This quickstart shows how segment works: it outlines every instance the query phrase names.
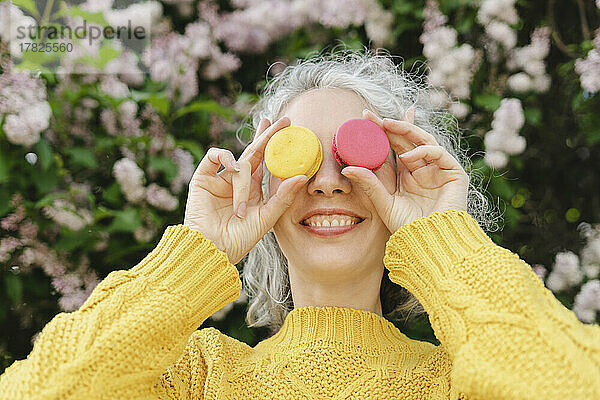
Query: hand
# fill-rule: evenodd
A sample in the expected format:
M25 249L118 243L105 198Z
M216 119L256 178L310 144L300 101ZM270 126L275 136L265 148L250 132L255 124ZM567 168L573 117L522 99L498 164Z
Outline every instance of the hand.
M274 195L264 204L261 187L264 152L268 140L280 129L289 126L290 121L286 116L272 124L266 119L261 120L254 140L244 151L237 162L229 150L217 148L210 148L196 169L190 182L184 221L184 225L197 230L214 243L218 248L226 253L231 264L237 264L275 224L279 218L292 203L297 192L308 180L307 175L298 175L283 181ZM222 164L225 168L217 173Z
M346 167L340 172L356 183L368 195L381 218L392 234L402 226L420 217L427 216L436 211L451 209L466 211L469 177L459 163L447 150L440 146L432 135L413 124L414 120L414 108L410 108L400 121L386 118L383 120L368 110L363 111L363 117L376 123L383 128L387 135L392 149L396 152L396 190L391 194L376 175L368 169L360 167Z

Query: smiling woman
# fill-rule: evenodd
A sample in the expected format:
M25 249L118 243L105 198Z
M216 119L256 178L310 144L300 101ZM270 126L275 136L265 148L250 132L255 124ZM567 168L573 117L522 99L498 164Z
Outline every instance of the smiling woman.
M246 318L248 326L268 326L274 331L278 331L289 312L305 302L304 297L309 295L314 302L352 305L356 308L370 310L389 319L408 319L426 312L411 293L390 281L382 262L385 243L395 229L386 227L365 196L357 193L334 160L336 155L326 150L321 168L305 190L300 191L295 202L274 227L249 253L241 276L250 302ZM381 125L383 118L402 119L406 111L413 108L412 122L430 135L470 173L471 161L460 147L453 119L430 102L434 88L420 82L398 67L390 55L348 51L315 56L288 67L268 83L260 100L252 110L253 129L258 128L262 118L273 121L283 116L290 118L292 125L301 125L310 129L318 135L324 149L331 149L333 135L343 123L352 118L362 118L364 108L371 111L366 117ZM360 217L362 226L356 228L298 229L294 215L317 207L343 207L345 214ZM491 207L476 176L471 175L466 210L487 231L495 230L499 212ZM393 148L380 171L375 173L392 194L396 189L396 153ZM262 171L262 195L267 200L282 181L272 176L263 163ZM416 147L406 136L398 136L395 141L405 147L396 147L402 152ZM317 239L348 232L355 236L343 235L333 243ZM352 279L360 290L339 276L333 279L336 272ZM319 286L319 282L329 282L328 276L335 284ZM327 220L324 215L317 216L312 221ZM311 281L310 285L300 284L300 280ZM335 213L330 209L319 214ZM365 274L370 285L364 285ZM326 299L320 298L320 293L326 293ZM416 136L413 141L424 140ZM306 245L297 247L299 241ZM352 269L354 274L345 274Z
M512 252L495 244L481 228L492 223L487 203L459 161L468 166L446 124L437 118L444 114L428 107L427 91L397 71L388 57L343 52L290 67L272 82L254 112L255 136L237 160L227 149L210 148L191 178L183 224L168 226L156 248L132 269L112 271L95 289L78 311L58 314L44 327L27 359L14 362L0 378L0 399L373 399L600 399L600 326L583 324L554 297L528 265ZM324 148L321 165L313 176L297 175L281 180L270 175L264 164L264 151L272 136L292 124L312 130ZM381 168L339 165L331 149L334 133L346 120L359 118L374 122L386 133L391 150ZM251 347L213 328L196 329L210 316L240 296L242 284L236 265L249 254L243 273L250 299L249 323L272 326L275 334ZM409 339L386 318L392 310L411 310L419 305L427 314L440 345Z

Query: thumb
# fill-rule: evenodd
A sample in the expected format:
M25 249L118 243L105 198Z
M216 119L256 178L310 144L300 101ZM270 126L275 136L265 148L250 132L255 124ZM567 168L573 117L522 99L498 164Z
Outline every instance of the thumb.
M371 200L379 215L383 218L390 212L390 208L392 204L392 196L379 179L373 172L366 168L349 166L342 169L341 173L348 178L360 188Z
M280 185L276 193L269 199L267 203L260 207L260 212L261 218L259 222L261 224L260 229L265 232L272 228L280 217L293 202L297 193L309 179L306 175L298 175L284 180Z

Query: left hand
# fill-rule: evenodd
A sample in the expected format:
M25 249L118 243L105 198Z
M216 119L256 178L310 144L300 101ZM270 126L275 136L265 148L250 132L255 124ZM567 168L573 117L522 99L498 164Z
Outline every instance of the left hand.
M376 123L386 132L392 149L396 152L396 190L391 194L376 174L366 168L351 166L346 167L340 172L356 183L368 195L382 220L392 234L402 226L420 217L425 217L436 211L453 209L466 211L469 177L460 164L446 149L439 145L434 136L413 124L414 120L414 108L408 110L400 121L392 119L382 119L366 109L363 113L363 117Z

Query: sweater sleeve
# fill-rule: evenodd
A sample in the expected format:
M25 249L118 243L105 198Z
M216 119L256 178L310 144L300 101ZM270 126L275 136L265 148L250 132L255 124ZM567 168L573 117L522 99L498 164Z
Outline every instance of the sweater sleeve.
M447 210L419 218L400 228L388 239L384 260L390 280L410 291L425 308L436 336L450 356L453 362L449 385L451 399L600 399L600 326L581 323L572 311L564 307L545 286L529 265L512 252L494 243L466 211Z
M76 312L58 314L44 327L27 358L13 363L0 378L0 399L7 399L173 399L201 398L206 369L205 360L193 360L193 369L187 347L190 336L213 313L239 297L242 284L236 267L229 262L227 255L199 232L183 225L168 226L157 246L144 259L131 269L114 271L98 284L87 300Z

